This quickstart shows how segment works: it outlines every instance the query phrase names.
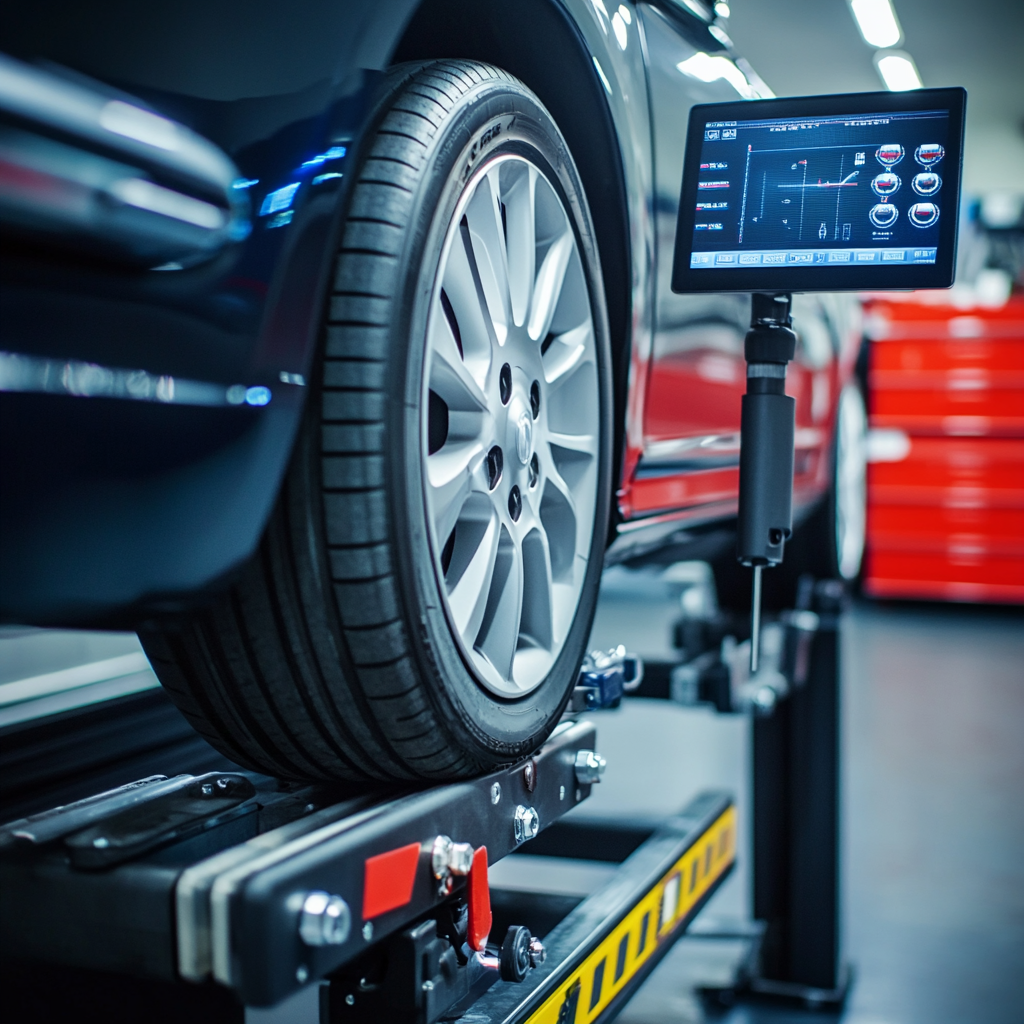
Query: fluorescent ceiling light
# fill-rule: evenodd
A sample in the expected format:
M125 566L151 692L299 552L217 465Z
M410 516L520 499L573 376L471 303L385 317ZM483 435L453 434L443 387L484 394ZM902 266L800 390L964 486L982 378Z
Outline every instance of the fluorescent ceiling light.
M917 89L922 87L922 81L912 58L907 53L890 51L890 52L875 54L875 63L883 82L890 91L905 91Z
M897 45L901 40L902 34L890 0L850 0L850 7L862 35L868 44L880 48L887 48Z

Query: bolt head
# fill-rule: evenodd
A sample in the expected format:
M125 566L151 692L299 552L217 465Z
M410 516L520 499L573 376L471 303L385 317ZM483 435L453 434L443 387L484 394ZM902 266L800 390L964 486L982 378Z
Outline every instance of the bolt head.
M492 805L496 805L500 802L501 796L501 787L499 782L494 782L490 789L490 796Z
M519 487L516 485L511 488L508 500L508 507L510 518L515 522L519 521L522 511L522 499Z
M302 906L299 921L299 934L305 944L312 947L344 944L349 935L351 926L351 915L347 904L341 896L320 891L314 891L307 894Z
M535 968L546 960L546 950L540 939L532 937L529 948L529 955L531 966Z
M592 750L580 750L577 754L574 767L577 780L581 785L587 785L599 782L606 768L606 759Z
M448 867L453 875L464 876L468 875L472 867L474 854L474 849L470 843L453 843L449 855Z
M536 766L535 762L531 760L524 766L523 773L523 778L524 784L528 792L533 792L536 785Z
M540 830L540 822L539 815L535 808L518 805L514 817L514 830L517 843L522 843L537 836Z

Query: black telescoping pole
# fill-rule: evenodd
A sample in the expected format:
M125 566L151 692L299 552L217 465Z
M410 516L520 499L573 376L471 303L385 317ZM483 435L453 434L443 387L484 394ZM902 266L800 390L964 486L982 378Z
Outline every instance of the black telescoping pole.
M794 460L795 401L785 394L787 365L795 355L796 336L791 326L791 296L787 293L752 293L751 327L745 338L745 357L747 365L747 390L742 399L737 558L744 565L752 567L754 574L751 619L751 674L757 671L759 650L761 571L782 562L785 542L792 534L792 491Z

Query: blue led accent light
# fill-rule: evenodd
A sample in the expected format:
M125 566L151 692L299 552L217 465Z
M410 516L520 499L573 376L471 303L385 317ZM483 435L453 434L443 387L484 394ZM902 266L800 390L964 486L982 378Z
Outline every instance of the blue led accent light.
M253 386L246 389L245 396L245 400L248 405L259 407L265 406L270 403L272 395L270 389L264 386Z
M260 208L260 216L266 216L286 210L290 207L301 183L297 182L283 187L268 194L264 199Z
M301 166L304 168L310 168L319 166L326 162L337 159L343 158L347 152L346 147L340 146L336 147L332 147L325 152L317 155L303 162Z

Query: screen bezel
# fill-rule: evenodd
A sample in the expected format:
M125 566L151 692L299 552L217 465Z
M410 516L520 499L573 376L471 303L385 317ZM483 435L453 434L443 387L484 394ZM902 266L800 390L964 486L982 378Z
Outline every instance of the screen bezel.
M690 112L677 225L671 291L678 293L767 291L803 292L863 290L878 291L950 287L954 278L962 169L966 92L961 88L859 93L694 105ZM839 116L940 109L949 111L950 126L942 188L948 198L952 185L954 215L941 218L937 258L935 264L887 265L880 275L879 267L829 266L735 269L692 269L690 263L696 213L696 196L706 121Z

